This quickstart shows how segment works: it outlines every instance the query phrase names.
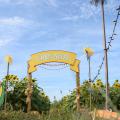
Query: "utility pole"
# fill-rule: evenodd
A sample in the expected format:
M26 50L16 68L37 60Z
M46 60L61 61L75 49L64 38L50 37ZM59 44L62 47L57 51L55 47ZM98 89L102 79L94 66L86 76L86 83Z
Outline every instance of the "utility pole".
M109 84L108 71L108 59L107 50L108 52L106 45L106 34L105 25L105 21L104 8L104 0L101 0L101 4L102 16L102 21L103 35L103 45L104 49L105 63L105 73L106 87L106 99L105 106L106 110L108 110L108 106L109 94Z

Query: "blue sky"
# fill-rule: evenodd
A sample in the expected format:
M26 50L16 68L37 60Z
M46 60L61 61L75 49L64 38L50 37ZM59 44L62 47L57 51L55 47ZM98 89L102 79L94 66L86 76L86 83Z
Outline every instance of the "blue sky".
M4 60L5 55L13 55L13 63L10 68L10 73L15 74L22 78L27 75L27 66L26 62L30 57L31 54L45 50L62 50L69 51L77 53L78 57L81 61L80 69L81 71L81 83L86 79L88 79L88 66L86 58L83 52L83 48L88 47L94 48L95 54L92 58L92 79L96 75L98 67L101 63L101 59L103 56L102 35L102 31L101 16L100 7L97 8L89 4L89 0L28 0L0 0L0 61L0 78L2 79L6 72L6 64ZM75 73L69 70L69 66L63 70L59 70L55 71L46 70L39 66L38 72L33 73L33 77L38 79L38 83L40 87L42 87L47 94L52 100L55 95L59 99L64 95L75 88ZM117 35L115 39L112 44L111 52L109 52L109 78L111 85L114 80L120 78L120 69L119 71L120 63L120 57L119 59L120 53L119 51L120 47L120 18L116 30ZM110 0L105 6L106 23L107 41L109 41L109 36L111 35L114 23L112 22L116 17L116 13L117 15L116 9L120 4L120 0ZM105 82L104 76L104 66L99 77ZM60 90L62 90L62 94L60 94Z

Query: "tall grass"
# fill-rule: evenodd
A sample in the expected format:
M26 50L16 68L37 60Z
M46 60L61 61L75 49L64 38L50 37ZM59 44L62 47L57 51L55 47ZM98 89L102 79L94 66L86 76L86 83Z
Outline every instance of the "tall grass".
M39 114L27 113L12 111L7 112L3 111L0 111L0 120L93 120L89 113L86 111L85 111L81 113L74 112L70 111L72 112L57 111L51 112L45 114L41 114L37 115ZM94 119L97 120L102 120L100 119Z

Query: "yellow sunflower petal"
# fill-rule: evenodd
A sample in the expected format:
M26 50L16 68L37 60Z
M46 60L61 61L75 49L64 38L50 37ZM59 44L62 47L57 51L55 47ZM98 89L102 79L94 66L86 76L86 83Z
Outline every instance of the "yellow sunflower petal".
M88 55L89 57L93 55L94 53L94 51L90 48L85 48L84 51L84 53Z
M8 55L5 57L5 61L10 64L12 64L12 56Z

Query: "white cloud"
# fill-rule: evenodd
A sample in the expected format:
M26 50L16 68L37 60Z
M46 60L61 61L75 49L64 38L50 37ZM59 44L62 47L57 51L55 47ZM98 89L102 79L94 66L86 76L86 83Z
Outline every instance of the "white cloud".
M11 42L14 40L9 38L8 39L4 38L0 38L0 47L3 47L7 45Z
M0 3L11 4L24 5L35 5L38 4L36 5L44 3L50 6L57 7L57 0L0 0Z
M80 6L80 18L84 18L87 19L93 16L94 16L99 13L99 9L98 8L94 8L96 7L89 4L91 3L88 4L84 3Z
M105 6L106 10L111 12L112 11L117 10L115 8L119 7L120 3L120 0L111 0L108 2L107 3Z
M24 19L24 18L19 17L15 16L16 17L5 18L1 18L0 21L0 25L10 25L19 26L23 26L27 24L28 24L29 21Z
M0 3L4 3L9 4L9 3L14 4L28 4L36 0L0 0Z
M59 6L57 4L57 1L55 0L46 0L47 4L51 6L55 7Z
M72 7L70 7L69 11L65 11L64 14L63 18L60 19L62 20L66 20L64 21L70 20L68 21L78 20L82 18L83 19L88 19L92 17L95 19L96 19L96 16L101 15L101 7L99 6L97 7L93 5L91 5L89 1L80 2L79 5L77 1L77 0L76 1L76 2L74 1L73 3L75 4L72 4ZM113 0L108 1L105 5L105 11L108 15L109 14L113 13L114 15L114 12L118 6L120 1L120 0L116 0L116 2ZM73 7L76 12L73 12L73 8L72 10Z
M39 25L40 24L36 24L34 21L23 18L22 17L14 16L15 17L0 18L0 47L3 47L7 45L12 41L12 42L20 39L20 38L26 31L32 29L30 28L34 28L34 27Z
M80 17L76 15L74 16L66 16L60 19L64 21L72 20L72 21L80 19L78 18Z
M71 5L74 5L72 6L76 12L75 11L74 13L72 8L68 9L70 10L64 13L65 14L63 18L61 20L69 21L67 20L71 21L75 21L78 20L82 18L83 19L87 19L91 17L95 17L96 15L97 14L101 11L99 10L101 9L97 8L89 3L89 1L87 2L82 2L81 4L77 4L77 6L75 3ZM71 14L68 14L69 13Z
M12 0L0 0L1 3L8 3Z
M102 33L101 29L98 29L95 27L94 27L90 29L89 28L83 29L83 28L77 31L78 33L84 35L88 35L89 36L90 35L96 37L97 36L101 36L102 34ZM97 33L95 30L96 28L97 30Z
M42 6L42 4L54 7L57 7L58 6L57 1L58 0L0 0L0 3L9 4L23 5L30 5L31 6L40 4L39 5L41 4Z
M83 16L83 18L87 18L94 17L99 14L101 15L100 11L101 13L101 6L96 7L92 5L88 2L89 3L84 3L81 5L80 6L81 17L80 15L81 19ZM110 14L114 12L118 6L120 4L118 4L120 1L118 0L116 0L116 2L113 0L108 1L105 5L105 11L106 13L110 12Z

